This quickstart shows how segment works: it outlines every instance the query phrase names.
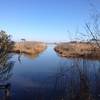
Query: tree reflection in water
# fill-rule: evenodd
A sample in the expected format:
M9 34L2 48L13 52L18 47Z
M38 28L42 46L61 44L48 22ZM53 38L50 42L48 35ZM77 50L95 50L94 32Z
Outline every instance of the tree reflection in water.
M11 54L9 54L6 52L1 52L0 55L0 93L4 93L0 96L0 100L10 100L11 94L10 90L11 86L11 84L6 82L10 79L11 75L12 77L12 72L11 72L14 65L14 63L15 62L11 61L10 62Z

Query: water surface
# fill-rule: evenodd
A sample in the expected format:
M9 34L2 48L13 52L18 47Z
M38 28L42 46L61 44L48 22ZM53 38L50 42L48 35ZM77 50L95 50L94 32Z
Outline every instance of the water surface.
M12 68L8 68L8 71L4 73L5 76L9 75L9 78L2 79L2 74L1 72L0 79L3 81L10 84L10 90L9 88L10 96L10 100L100 100L100 61L98 60L91 60L75 58L74 59L70 58L71 59L63 58L59 57L55 51L53 49L54 46L48 46L48 47L45 51L38 55L34 57L26 55L21 55L21 56L17 54L13 54L12 58L8 61L12 61L15 62L13 67Z

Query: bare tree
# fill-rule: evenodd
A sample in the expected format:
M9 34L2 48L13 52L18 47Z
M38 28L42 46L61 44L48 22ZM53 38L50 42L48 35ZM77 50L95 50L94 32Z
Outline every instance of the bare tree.
M85 23L85 28L86 32L90 39L89 41L92 42L96 43L96 44L100 49L100 12L98 12L96 8L92 5L92 11L93 13L89 16L91 17L89 22Z

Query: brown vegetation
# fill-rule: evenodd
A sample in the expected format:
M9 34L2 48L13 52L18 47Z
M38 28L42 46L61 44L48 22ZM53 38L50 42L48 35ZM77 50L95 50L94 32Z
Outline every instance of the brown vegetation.
M12 48L11 52L20 53L30 54L34 54L39 53L45 50L46 49L46 45L44 43L40 42L32 42L28 41L26 42L16 42L13 49Z
M65 57L79 57L94 58L100 58L100 48L94 43L62 43L58 45L54 48L55 50L60 56Z

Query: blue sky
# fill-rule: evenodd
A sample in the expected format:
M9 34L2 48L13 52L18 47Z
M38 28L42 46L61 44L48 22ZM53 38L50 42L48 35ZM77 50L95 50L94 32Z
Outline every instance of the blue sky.
M89 19L88 18L90 11L90 4L88 3L92 3L98 8L96 9L100 9L99 5L100 3L100 1L98 0L0 0L0 30L4 30L11 34L14 40L18 41L22 38L24 38L27 40L33 40L48 41L52 42L57 41L57 42L62 41L66 41L71 40L77 38L76 32L79 31L84 31L83 27L85 22ZM69 31L71 32L68 32Z

